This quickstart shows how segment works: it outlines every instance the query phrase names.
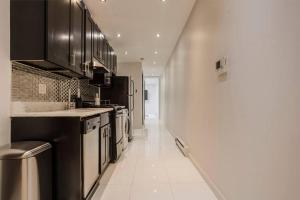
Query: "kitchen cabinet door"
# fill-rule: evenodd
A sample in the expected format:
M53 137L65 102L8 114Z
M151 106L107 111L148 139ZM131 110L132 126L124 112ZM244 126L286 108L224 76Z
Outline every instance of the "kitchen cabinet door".
M47 3L47 42L46 50L47 56L47 60L58 65L68 68L69 67L70 53L70 10L71 0L48 0Z
M113 56L113 72L116 76L117 72L117 56L115 53Z
M109 123L107 126L107 130L106 145L106 155L107 165L109 164L110 160L110 141L111 131L111 127Z
M95 22L93 25L93 57L97 59L98 60L100 59L99 52L99 45L100 37L97 24Z
M80 74L83 74L82 66L84 58L84 11L84 5L80 2L77 0L73 0L72 3L72 7L71 16L72 14L71 22L72 26L71 27L71 36L72 34L71 41L71 67L72 65L74 71Z
M99 45L98 47L99 51L99 55L100 61L103 65L104 63L103 48L104 43L104 39L105 39L104 35L99 28L99 34L100 36L99 41Z
M97 61L104 65L105 65L104 60L104 58L106 54L104 55L103 51L107 50L103 47L104 44L104 36L101 32L97 24L94 24L93 29L93 55L94 59L97 59Z
M111 48L111 52L110 59L111 63L110 64L111 73L114 73L114 59L115 53L113 49L114 48Z
M89 78L93 78L92 60L93 58L93 42L92 38L93 32L93 25L94 23L88 10L85 10L85 46L84 67L85 76Z
M106 126L105 126L101 128L101 145L100 149L101 153L100 151L101 159L100 157L101 167L100 165L101 169L101 172L102 174L105 169L107 161L106 158L106 138L107 130Z
M112 48L109 44L108 55L108 68L111 72L112 68L112 55L113 53Z
M108 67L108 43L106 39L104 39L103 42L103 52L102 53L105 67L109 68Z
M80 28L83 24L81 19L82 15L82 10L79 11L75 6L76 0L39 0L35 1L31 0L12 0L10 8L11 16L10 20L11 22L11 60L17 62L46 70L69 77L82 77L82 73L78 73L74 66L74 58L76 63L80 62L80 54L83 52L76 53L75 58L72 49L73 41L77 41L79 44L75 44L75 50L80 49L80 35L81 35ZM73 34L73 28L76 27L75 29L77 34ZM72 38L74 35L77 39L75 40Z

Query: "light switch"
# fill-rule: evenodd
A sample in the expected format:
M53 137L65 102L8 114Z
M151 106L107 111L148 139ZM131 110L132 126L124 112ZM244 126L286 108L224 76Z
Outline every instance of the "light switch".
M39 84L39 94L44 94L42 95L46 94L47 90L47 88L46 84Z
M228 59L227 57L223 57L223 58L218 61L217 60L216 67L216 71L218 74L219 75L223 75L221 74L227 73L228 69Z

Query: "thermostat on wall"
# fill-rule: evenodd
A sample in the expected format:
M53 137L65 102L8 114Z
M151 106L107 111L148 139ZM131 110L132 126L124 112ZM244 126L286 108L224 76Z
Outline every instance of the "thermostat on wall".
M216 67L216 72L219 74L217 75L221 75L227 73L228 69L227 64L228 64L228 60L227 57L223 57L223 58L218 61L217 60Z

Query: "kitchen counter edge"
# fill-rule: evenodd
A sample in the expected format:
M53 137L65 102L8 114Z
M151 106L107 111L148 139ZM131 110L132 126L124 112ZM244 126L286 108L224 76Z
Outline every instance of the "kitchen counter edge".
M79 117L83 118L84 117L88 117L104 113L113 111L113 108L78 108L80 109L64 110L57 111L41 112L28 112L16 113L12 113L11 116L12 118L19 117Z

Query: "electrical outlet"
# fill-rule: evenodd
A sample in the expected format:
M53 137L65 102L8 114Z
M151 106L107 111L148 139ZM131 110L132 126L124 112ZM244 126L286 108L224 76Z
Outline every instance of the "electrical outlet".
M45 95L47 91L47 87L46 84L39 84L39 94Z

